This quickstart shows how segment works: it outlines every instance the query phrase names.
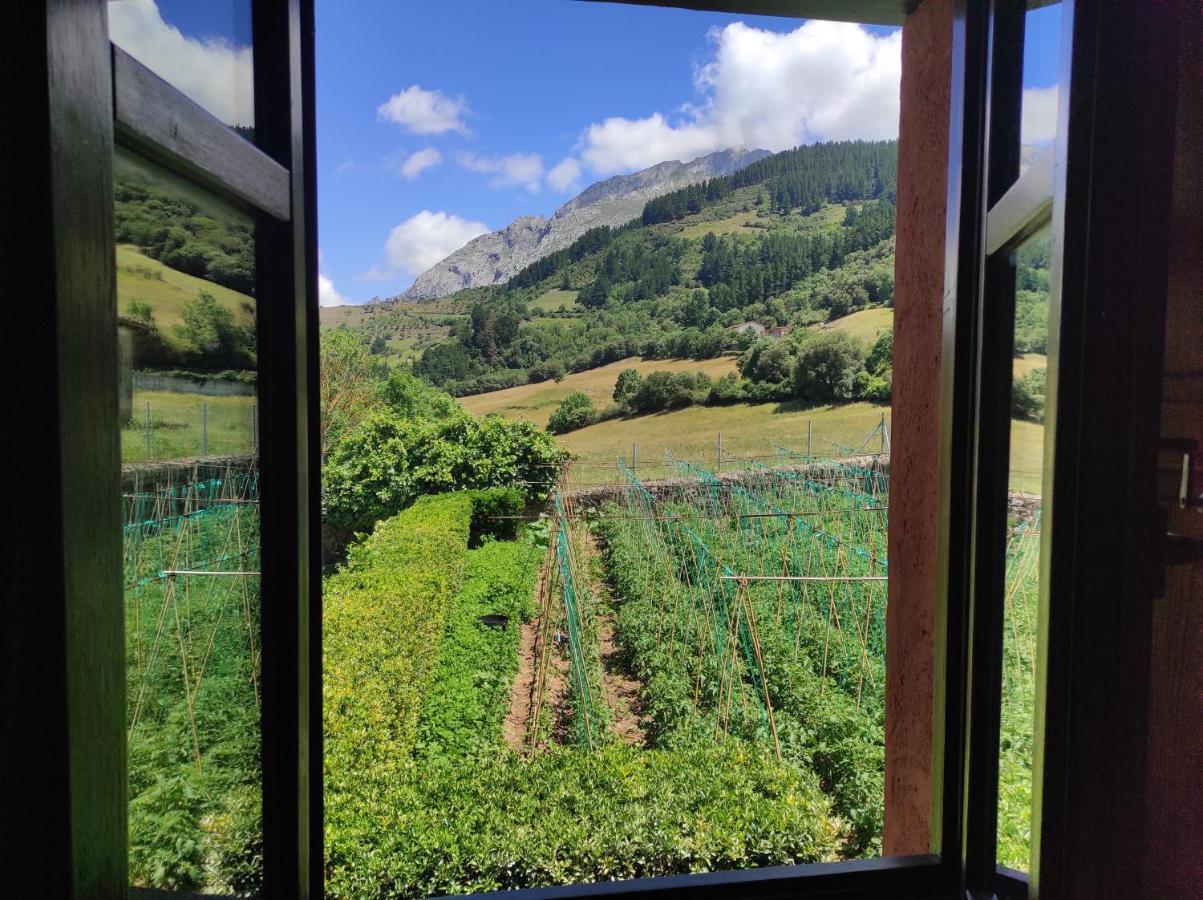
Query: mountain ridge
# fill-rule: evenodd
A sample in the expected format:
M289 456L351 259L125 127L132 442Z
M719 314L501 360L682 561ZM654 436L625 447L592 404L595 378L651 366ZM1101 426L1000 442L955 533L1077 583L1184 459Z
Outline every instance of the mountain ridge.
M592 227L607 226L616 227L640 216L647 201L683 187L735 172L773 154L763 149L729 148L686 162L668 160L630 174L613 176L591 185L556 209L550 217L535 215L520 216L501 229L477 237L419 275L412 286L392 300L417 301L447 296L465 288L501 284L533 262L570 245Z

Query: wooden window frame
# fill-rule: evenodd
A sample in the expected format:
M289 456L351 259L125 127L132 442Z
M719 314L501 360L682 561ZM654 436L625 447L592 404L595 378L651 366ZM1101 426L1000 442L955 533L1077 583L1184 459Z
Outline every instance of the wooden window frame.
M38 302L11 305L0 360L0 388L28 439L4 442L4 514L45 524L15 529L3 545L9 581L0 612L0 708L8 735L0 748L0 885L15 896L116 897L127 896L124 695L112 198L113 140L256 213L262 500L264 896L318 898L322 890L320 592L313 18L312 0L253 0L256 147L241 140L108 42L104 0L44 0L0 6L0 297L29 296ZM1136 362L1102 371L1124 338L1097 326L1099 311L1132 321L1117 291L1087 281L1093 266L1105 267L1119 227L1105 218L1136 207L1128 194L1098 208L1118 155L1096 137L1139 104L1103 64L1124 54L1112 27L1151 43L1173 26L1173 13L1122 3L1104 11L1065 0L1060 139L1054 164L1019 178L1007 128L1016 127L1022 4L958 0L954 23L940 429L940 586L935 647L932 853L924 855L704 874L509 892L505 897L950 897L1027 893L1026 879L995 866L999 684L998 503L1005 495L1006 457L998 448L1003 358L990 341L1006 312L983 299L1006 280L1007 269L993 263L1048 215L1062 254L1054 254L1049 392L1051 446L1069 448L1045 463L1059 492L1044 532L1038 702L1033 893L1067 894L1074 863L1088 857L1101 829L1081 817L1117 766L1082 771L1083 745L1103 728L1088 677L1116 651L1135 618L1118 595L1087 613L1075 597L1118 573L1131 580L1140 565L1081 567L1082 547L1104 537L1099 514L1125 507L1089 496L1072 466L1120 461L1133 491L1147 486L1138 474L1151 453L1145 439L1151 381ZM681 0L657 5L899 23L914 4L902 1ZM1101 401L1085 382L1101 375L1127 401L1128 417L1098 419ZM1139 174L1156 185L1164 142L1155 136ZM1140 349L1157 354L1156 315L1134 325ZM1158 207L1146 202L1139 233L1150 259ZM1087 456L1082 448L1098 437L1121 440L1117 454ZM1142 84L1158 85L1173 54L1141 71ZM1128 758L1139 758L1139 732L1130 728L1120 737ZM1135 530L1129 536L1155 560L1157 549ZM1119 809L1137 811L1139 795L1124 793ZM1121 667L1128 678L1141 673L1138 657ZM1140 699L1113 678L1127 705Z

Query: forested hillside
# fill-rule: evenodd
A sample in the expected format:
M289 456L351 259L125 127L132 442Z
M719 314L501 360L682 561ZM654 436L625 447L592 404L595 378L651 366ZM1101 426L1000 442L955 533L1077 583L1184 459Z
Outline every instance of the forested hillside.
M895 142L846 142L802 147L758 161L736 173L679 190L648 202L641 217L622 227L591 229L572 245L527 267L503 286L463 291L445 300L447 312L456 316L448 338L424 349L415 370L432 383L460 395L553 379L629 357L705 359L752 348L762 328L785 327L796 340L810 327L857 310L892 304L896 146ZM398 339L409 307L396 303L379 306L360 327L370 338ZM748 322L757 324L740 332L733 327Z

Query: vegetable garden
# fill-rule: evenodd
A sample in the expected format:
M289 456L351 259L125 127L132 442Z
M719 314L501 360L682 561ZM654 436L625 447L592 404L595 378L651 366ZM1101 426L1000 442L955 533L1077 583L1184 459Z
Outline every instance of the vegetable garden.
M199 465L172 470L169 478L135 486L123 496L130 819L130 876L132 884L195 890L243 890L257 883L261 853L259 767L259 523L257 471Z
M575 488L563 473L541 514L517 488L477 490L422 497L354 544L323 590L327 890L332 897L408 897L870 856L881 850L888 499L889 472L872 457L816 460L779 447L776 457L722 473L669 456L655 468L674 477L648 482L621 461L599 494ZM260 878L258 504L254 471L199 471L125 495L131 879L137 884L228 892L254 891ZM1014 504L1009 551L1000 788L1000 859L1022 866L1028 841L1039 509ZM616 700L618 683L633 685L633 699Z

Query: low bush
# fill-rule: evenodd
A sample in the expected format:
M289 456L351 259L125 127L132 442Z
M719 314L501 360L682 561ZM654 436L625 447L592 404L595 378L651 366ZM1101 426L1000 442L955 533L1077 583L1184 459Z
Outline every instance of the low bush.
M518 649L521 625L534 614L533 592L543 551L526 541L488 542L469 553L463 588L453 600L447 626L421 710L416 748L420 758L443 759L501 751L501 726L508 709L511 686L518 664ZM505 627L491 627L478 620L488 614L508 617Z
M1046 371L1045 367L1038 367L1021 376L1013 379L1012 404L1012 416L1039 423L1043 422L1045 409Z
M582 428L594 423L597 419L597 412L590 397L582 392L575 392L568 395L552 413L548 420L547 430L553 434L561 434Z
M703 373L655 371L648 374L625 402L631 410L638 413L649 413L682 408L705 401L711 386L711 379Z

